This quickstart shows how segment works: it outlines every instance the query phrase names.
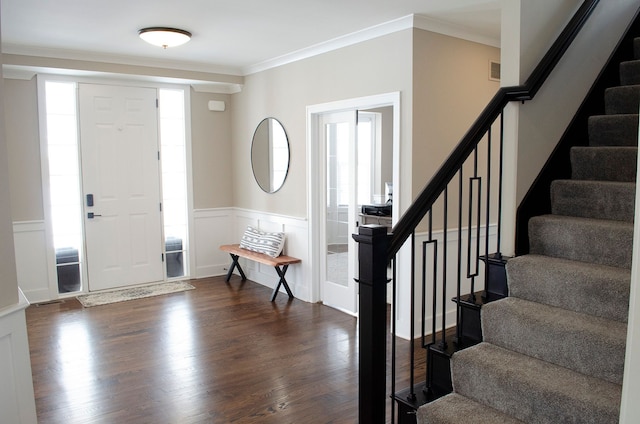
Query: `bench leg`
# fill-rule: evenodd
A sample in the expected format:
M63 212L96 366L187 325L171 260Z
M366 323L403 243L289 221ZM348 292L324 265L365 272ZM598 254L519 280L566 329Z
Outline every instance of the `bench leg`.
M280 278L278 283L274 289L272 294L271 301L274 301L279 291L280 286L283 285L287 293L289 298L294 298L294 297L291 291L285 278L285 275L289 265L284 265L281 270L278 266L274 267Z
M230 255L232 259L232 263L228 271L225 282L229 282L231 276L235 268L237 268L240 274L243 281L247 279L238 261L239 257L240 256L236 255L230 253Z

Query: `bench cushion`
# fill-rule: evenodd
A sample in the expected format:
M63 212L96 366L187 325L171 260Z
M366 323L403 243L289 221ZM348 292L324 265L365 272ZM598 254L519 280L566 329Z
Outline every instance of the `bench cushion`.
M263 232L248 225L240 242L240 247L249 250L265 254L271 257L276 257L280 255L283 249L285 240L285 234L281 232Z

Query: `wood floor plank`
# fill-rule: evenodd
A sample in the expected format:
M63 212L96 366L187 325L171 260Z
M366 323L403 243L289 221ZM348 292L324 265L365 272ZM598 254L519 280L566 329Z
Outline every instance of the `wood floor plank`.
M84 308L74 299L43 305L32 305L26 310L37 412L40 423L331 423L355 423L358 415L358 351L356 319L326 306L278 297L274 303L269 301L270 289L249 281L241 282L235 276L228 285L222 277L190 281L197 289L179 293L89 308ZM399 341L399 353L408 352L406 341ZM407 375L399 373L399 388Z

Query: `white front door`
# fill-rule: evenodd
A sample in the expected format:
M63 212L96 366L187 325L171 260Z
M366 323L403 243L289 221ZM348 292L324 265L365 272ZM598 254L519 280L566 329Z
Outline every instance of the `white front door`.
M357 313L357 287L355 282L357 261L357 246L351 235L356 232L357 202L356 142L357 134L356 127L357 111L353 110L345 112L325 114L320 117L319 138L324 146L326 162L325 224L325 233L323 237L323 265L321 274L322 286L322 301L327 305L353 314Z
M163 280L161 213L159 179L158 127L155 89L86 84L79 84L80 126L87 264L89 290L93 291Z

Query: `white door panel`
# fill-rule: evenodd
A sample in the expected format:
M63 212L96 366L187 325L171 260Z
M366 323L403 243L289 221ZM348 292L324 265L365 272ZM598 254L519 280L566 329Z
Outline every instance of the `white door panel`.
M85 204L85 227L89 291L98 290L163 280L161 216L160 208L156 89L80 84L80 109L83 187L84 193L93 195L94 205ZM94 218L89 218L89 213L95 213Z

